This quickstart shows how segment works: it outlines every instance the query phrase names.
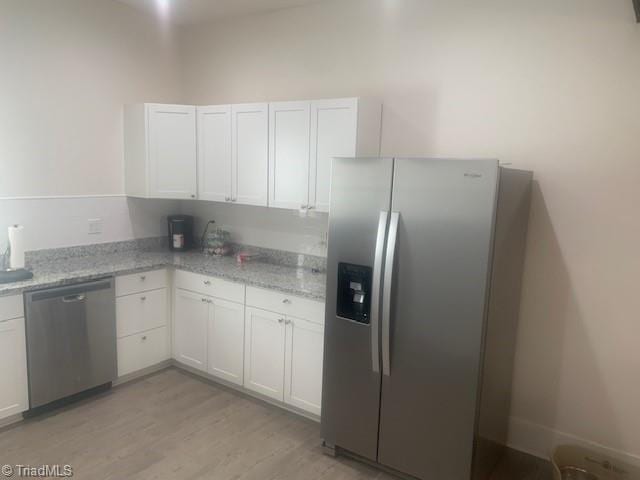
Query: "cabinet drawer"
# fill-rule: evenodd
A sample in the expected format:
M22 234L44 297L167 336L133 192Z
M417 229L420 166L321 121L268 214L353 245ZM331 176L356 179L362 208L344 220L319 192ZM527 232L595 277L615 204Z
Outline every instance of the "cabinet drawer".
M118 372L118 376L122 376L157 364L170 358L169 347L169 337L167 327L159 328L118 339L117 344Z
M246 296L246 305L255 307L274 312L297 317L321 324L324 324L324 303L278 292L254 287L247 287Z
M13 295L15 296L0 297L0 321L12 319L22 317L24 316L23 309L23 295Z
M116 296L120 296L167 287L167 272L164 268L160 270L150 271L116 277Z
M227 281L221 279L179 270L175 271L175 287L186 290L239 303L244 303L245 289L245 285Z
M138 293L133 294L116 298L117 337L120 338L155 328L161 327L167 325L167 312L168 308L167 299L167 288Z

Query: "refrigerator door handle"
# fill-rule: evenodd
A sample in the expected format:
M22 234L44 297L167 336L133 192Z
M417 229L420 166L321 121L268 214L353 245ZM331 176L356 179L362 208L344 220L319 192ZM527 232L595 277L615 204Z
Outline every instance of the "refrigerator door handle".
M381 281L384 246L387 228L388 211L381 211L379 217L373 270L371 303L371 340L372 362L372 370L376 373L380 373L379 340L379 321L380 299Z
M388 232L386 256L384 271L383 300L382 329L382 356L383 374L390 377L390 326L391 304L391 298L396 245L399 220L400 216L400 212L391 212L390 223Z

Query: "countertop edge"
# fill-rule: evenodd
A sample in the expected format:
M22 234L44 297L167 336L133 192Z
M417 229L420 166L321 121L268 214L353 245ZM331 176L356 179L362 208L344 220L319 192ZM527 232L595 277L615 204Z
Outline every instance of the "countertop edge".
M92 273L93 274L79 275L41 283L37 285L17 286L0 292L0 298L18 295L22 294L26 292L67 285L80 282L88 281L111 276L120 276L135 273L156 270L162 268L171 268L188 272L200 274L222 279L236 283L241 283L245 285L277 291L304 298L321 302L325 302L326 296L317 295L312 293L301 291L294 288L288 288L244 278L235 275L204 272L185 265L179 265L169 262L159 262L156 264L138 267Z

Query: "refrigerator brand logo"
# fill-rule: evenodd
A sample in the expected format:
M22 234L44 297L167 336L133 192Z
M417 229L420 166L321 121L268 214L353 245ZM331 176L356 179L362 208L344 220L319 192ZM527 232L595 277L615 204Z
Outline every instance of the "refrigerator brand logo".
M464 173L464 177L473 178L478 178L482 177L482 175L478 173L470 173L466 172L468 173Z

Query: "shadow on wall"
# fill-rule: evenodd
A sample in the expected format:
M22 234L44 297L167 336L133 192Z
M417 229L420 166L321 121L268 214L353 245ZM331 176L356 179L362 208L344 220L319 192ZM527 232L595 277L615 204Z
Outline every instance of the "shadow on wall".
M437 111L437 97L433 95L425 95L424 89L415 88L405 91L401 94L390 97L384 98L383 103L381 150L381 156L425 156L424 152L433 152L433 136L435 129L435 115ZM379 93L378 97L383 98Z
M180 213L180 203L176 200L150 199L127 197L126 200L129 219L133 238L143 238L153 236L161 236L168 235L167 216L176 213Z
M566 263L539 184L533 180L531 211L516 350L509 442L513 447L548 457L553 446L569 441L585 444L580 438L607 445L620 445L619 429L616 425L613 405L597 361L596 351L584 324L584 317L579 307ZM565 432L565 425L575 425L580 420L585 427L580 431ZM598 431L597 424L606 426L606 438L602 437L604 428ZM589 411L598 411L598 418L593 418ZM526 412L527 421L520 416ZM583 395L575 395L579 389Z

